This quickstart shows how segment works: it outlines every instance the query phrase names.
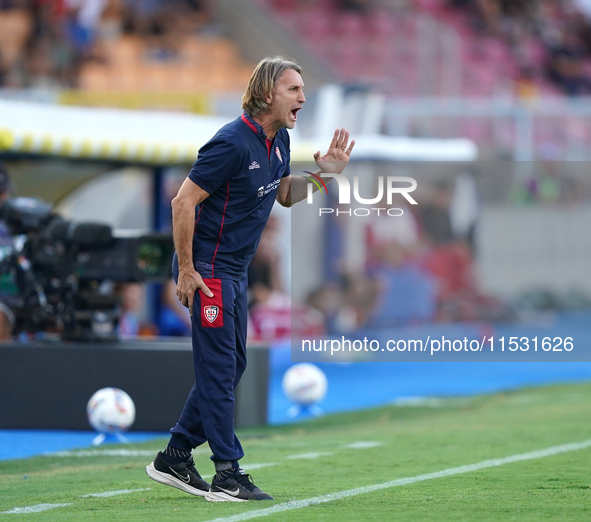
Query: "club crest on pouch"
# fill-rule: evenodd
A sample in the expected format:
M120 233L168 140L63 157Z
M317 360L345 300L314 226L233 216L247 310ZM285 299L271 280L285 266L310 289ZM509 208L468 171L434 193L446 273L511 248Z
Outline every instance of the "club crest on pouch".
M204 314L206 319L211 323L213 323L217 317L219 309L218 306L213 306L209 305L204 307Z

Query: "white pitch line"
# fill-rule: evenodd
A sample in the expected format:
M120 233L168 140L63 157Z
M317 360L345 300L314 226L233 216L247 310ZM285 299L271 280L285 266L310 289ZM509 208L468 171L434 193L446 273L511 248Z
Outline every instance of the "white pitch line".
M373 441L357 441L359 442L355 442L341 446L341 448L346 449L362 449L378 447L382 445L382 443L381 442Z
M278 464L274 463L257 463L253 464L246 464L240 467L246 471L255 470L267 467L275 466Z
M285 458L288 459L315 459L324 456L330 456L334 455L334 452L308 452L310 453L305 453L286 456Z
M46 503L27 507L18 508L14 508L8 511L0 512L0 514L20 514L35 513L49 510L57 508L71 505L71 503L48 504Z
M98 450L76 451L61 451L50 453L44 453L43 456L54 457L86 457L107 456L120 457L118 456L126 457L153 456L157 453L153 450L132 450L120 449L118 450Z
M256 510L228 517L212 519L206 522L237 522L270 515L290 510L297 509L367 493L398 486L406 485L422 481L456 475L517 462L542 458L568 452L575 451L591 447L591 440L561 445L526 453L513 455L503 458L488 460L473 464L456 467L432 473L399 479L379 484L352 489L316 497L282 503L269 508Z
M393 401L392 403L394 406L407 407L428 407L437 408L442 406L443 401L439 398L421 397L402 397Z
M86 498L93 497L97 498L110 497L137 492L146 491L151 490L151 488L141 488L139 489L126 489L110 491L98 493L88 494L78 496L81 498Z
M0 514L17 514L34 513L71 505L73 503L62 503L58 504L40 504L32 506L20 508L14 508L8 511L0 512ZM113 497L119 495L150 490L152 488L142 488L140 489L125 489L84 495L80 495L79 498L85 498L94 497L98 498L105 497Z

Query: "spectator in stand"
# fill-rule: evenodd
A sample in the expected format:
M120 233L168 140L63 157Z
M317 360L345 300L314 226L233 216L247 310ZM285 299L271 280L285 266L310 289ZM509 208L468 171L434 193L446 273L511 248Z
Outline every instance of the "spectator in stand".
M375 304L368 318L368 327L389 327L429 321L435 317L436 303L436 283L434 278L399 242L391 241L384 253L383 261L372 270L371 275L376 279L379 292Z
M323 330L328 334L352 331L358 326L356 315L349 321L343 327L340 320L341 314L345 308L344 297L344 293L341 287L334 283L327 282L323 284L309 293L306 300L306 304L312 307L322 315L323 325Z
M76 86L80 63L80 57L72 38L73 32L70 20L73 16L65 2L52 2L34 1L29 11L32 21L32 30L25 46L23 66L23 81L26 85L41 86L54 85L70 87Z
M394 218L385 212L371 214L367 219L365 239L366 251L366 268L371 269L374 264L382 262L389 246L391 242L399 244L412 251L420 249L419 226L417 220L410 206L403 202L398 204L403 214ZM376 206L383 207L387 207L386 197Z
M551 50L548 66L548 75L564 92L570 96L583 95L591 93L591 81L584 72L583 67L584 52L581 44L576 34L566 31L562 36L562 45Z
M149 27L154 17L156 17L159 10L164 3L164 0L124 0L126 15L126 19L125 23L127 31L138 34L143 36L147 36L149 32Z
M476 10L481 17L484 28L489 34L494 35L499 34L499 24L501 11L499 2L496 0L476 0L475 3L477 9Z
M86 62L101 60L98 49L99 45L97 39L99 26L102 16L103 11L106 5L106 0L65 0L68 9L65 36L72 53L72 62L73 76L77 79L80 67Z
M125 283L119 284L116 288L116 292L121 296L120 315L118 325L118 333L121 339L134 338L138 336L157 336L159 332L157 327L152 323L143 319L145 314L144 307L146 292L146 283Z
M378 280L372 276L368 276L364 273L349 273L341 276L339 283L333 282L326 282L311 292L306 299L307 304L322 314L325 332L329 334L341 334L353 331L367 324L369 317L379 295Z
M251 302L249 308L249 340L272 342L286 340L292 337L310 337L320 335L324 332L324 320L322 314L312 306L308 304L293 304L289 295L279 290L273 290L265 281L259 281L250 288Z
M447 182L442 181L433 184L433 192L430 200L420 205L418 211L421 222L423 235L429 244L435 246L449 243L453 241L453 235L449 211L452 196L452 192L451 188Z
M253 340L273 341L284 340L290 338L292 325L292 310L290 297L282 292L271 288L267 282L259 281L252 286L250 290L251 296L251 302L249 311L252 328L250 335Z
M529 67L524 66L520 68L519 76L515 80L515 94L520 100L527 101L533 101L539 97L539 90L533 69Z
M511 312L503 302L497 299L486 295L479 290L474 271L474 262L471 250L467 243L458 240L446 245L433 249L426 260L426 266L437 279L437 320L441 322L485 320L508 320L513 317Z
M374 8L374 0L340 0L339 5L340 9L345 11L361 13L363 14L368 13Z
M119 40L123 32L123 0L108 0L102 13L102 15L97 27L97 33L101 42L107 42Z
M92 43L96 35L96 31L102 17L102 14L107 4L107 0L65 0L66 4L74 18L81 34L81 37L84 42Z
M118 334L121 339L134 338L140 334L140 322L138 317L142 303L145 297L145 290L143 285L139 283L125 283L118 286L116 290L121 299L120 311L121 311L118 323Z

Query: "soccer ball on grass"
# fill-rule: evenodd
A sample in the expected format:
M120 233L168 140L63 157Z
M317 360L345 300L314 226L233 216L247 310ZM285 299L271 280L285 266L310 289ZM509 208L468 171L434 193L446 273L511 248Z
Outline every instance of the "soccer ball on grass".
M87 417L90 424L95 430L103 434L118 434L130 428L135 420L135 406L133 401L129 395L124 391L120 389L111 387L106 387L99 390L92 395L87 404Z
M287 397L300 406L310 406L315 404L322 400L325 396L327 391L327 379L323 371L315 365L308 363L300 363L292 366L285 372L282 382L282 388Z

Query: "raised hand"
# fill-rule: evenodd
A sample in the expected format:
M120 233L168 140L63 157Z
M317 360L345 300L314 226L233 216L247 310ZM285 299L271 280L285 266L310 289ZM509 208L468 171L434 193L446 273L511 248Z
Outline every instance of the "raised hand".
M346 129L342 128L336 130L326 154L321 157L319 150L314 154L314 158L317 165L323 173L331 173L340 174L345 168L349 160L349 158L355 144L353 139L348 146L349 138L349 133Z

